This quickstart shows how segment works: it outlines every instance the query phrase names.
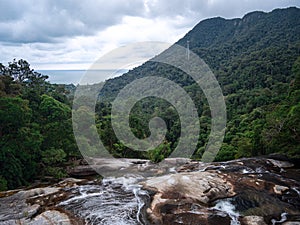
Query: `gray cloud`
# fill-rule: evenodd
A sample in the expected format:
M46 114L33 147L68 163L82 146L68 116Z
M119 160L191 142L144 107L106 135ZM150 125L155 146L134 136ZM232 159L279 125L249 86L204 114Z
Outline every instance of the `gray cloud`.
M23 9L24 9L24 6L26 6L26 2L25 4L24 1L12 0L1 0L0 3L0 21L3 22L10 21L14 21L19 19L22 18L22 17L25 12Z
M78 36L82 36L93 35L100 31L113 25L121 23L124 16L131 16L142 17L150 19L163 18L174 20L170 25L179 28L190 27L198 22L203 18L216 16L231 17L241 16L246 12L258 9L263 10L269 10L273 8L292 4L299 5L298 0L290 0L286 1L276 0L251 0L253 1L241 0L172 0L106 0L93 1L73 0L44 0L38 1L30 0L26 1L10 0L0 0L0 42L31 43L38 42L47 43L60 42L62 38Z
M73 1L69 0L63 1L56 0L36 1L25 1L26 4L21 1L6 1L0 1L0 41L5 42L19 42L23 43L40 42L55 42L58 38L85 35L91 35L112 25L119 23L124 15L139 15L143 12L144 2L139 0L123 1L118 1L114 0L106 1L85 1L77 0Z
M300 6L300 0L171 0L99 0L95 1L85 0L42 0L38 1L32 0L0 0L0 62L5 63L15 58L24 58L33 64L34 68L47 68L74 69L75 63L79 64L76 68L86 68L99 56L121 45L141 41L158 41L175 42L199 22L206 18L219 16L227 18L241 17L248 12L256 10L265 11L270 11L275 8L285 8L289 6Z
M146 3L149 10L147 14L150 17L167 17L176 19L176 16L180 16L186 19L181 24L177 24L177 26L186 26L197 23L204 18L220 16L222 17L229 18L241 17L248 12L257 10L262 11L270 11L275 8L280 8L290 6L300 6L299 0L287 0L285 1L279 0L223 0L176 0L169 1L169 0L151 0Z

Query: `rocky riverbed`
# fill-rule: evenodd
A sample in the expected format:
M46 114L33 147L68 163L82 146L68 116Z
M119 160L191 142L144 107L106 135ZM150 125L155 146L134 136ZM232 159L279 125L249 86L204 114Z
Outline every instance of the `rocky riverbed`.
M220 163L205 163L193 161L186 159L169 159L159 165L143 160L124 159L122 164L116 163L109 166L113 170L121 170L127 174L117 177L107 177L101 180L97 179L89 180L83 179L82 176L94 174L88 165L82 165L72 169L71 174L82 179L69 178L50 186L29 189L9 191L0 193L0 224L28 224L32 225L47 224L134 224L173 224L193 224L252 225L276 224L293 225L300 224L300 171L294 164L284 157L274 156L270 158L256 158L242 159ZM94 165L102 166L101 161L105 161L107 167L108 160L94 159Z

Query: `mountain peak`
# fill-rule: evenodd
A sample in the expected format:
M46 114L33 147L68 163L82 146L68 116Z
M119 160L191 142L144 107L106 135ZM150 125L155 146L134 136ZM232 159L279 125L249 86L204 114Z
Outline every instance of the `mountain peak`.
M267 14L266 12L259 11L256 11L248 13L242 18L242 21L252 21L252 20L261 18Z
M272 33L274 33L282 35L282 27L288 33L292 32L293 33L289 38L291 41L295 39L295 36L300 35L300 9L295 7L289 7L291 8L280 9L276 9L269 13L258 11L250 12L241 18L229 19L218 17L207 19L200 22L180 40L176 44L186 46L187 41L189 41L191 49L196 48L205 48L218 47L225 43L231 44L244 39L252 40L256 36L256 41L263 40L265 35ZM277 41L281 42L280 37ZM274 38L271 35L270 38Z

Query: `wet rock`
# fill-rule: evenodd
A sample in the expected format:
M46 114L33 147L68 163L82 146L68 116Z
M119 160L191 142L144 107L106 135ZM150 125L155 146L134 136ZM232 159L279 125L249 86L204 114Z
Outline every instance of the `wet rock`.
M44 197L58 192L59 188L50 188L46 187L48 188L37 188L25 191L20 191L17 193L13 195L6 197L0 198L0 222L2 221L11 220L15 220L25 218L29 218L35 214L37 213L40 208L40 204L28 204L26 201L36 197Z
M281 161L272 159L268 159L268 161L269 161L275 166L282 168L289 168L294 167L294 164L290 162L286 161Z
M75 177L78 178L83 178L91 176L97 175L97 173L91 166L87 165L79 165L81 166L72 167L74 168L69 168L68 171L69 176Z
M73 224L71 220L67 214L60 212L56 210L48 210L37 216L31 221L27 224L30 225L42 225L40 224L47 225L71 225Z
M180 205L175 201L164 204L162 206L160 209L160 213L162 214L162 218L158 218L151 214L150 215L151 224L161 224L165 225L182 224L187 224L196 225L201 224L216 225L214 224L231 225L231 218L227 214L219 212L214 209L209 209L196 203L192 203L188 201L180 201Z
M67 178L63 180L58 183L57 186L59 186L60 188L64 187L63 188L69 187L68 188L76 186L82 184L86 183L89 180L83 179Z
M232 196L236 193L233 192L233 186L228 182L224 181L222 177L219 174L210 172L193 172L189 173L182 173L174 174L151 178L143 183L145 189L153 189L162 194L162 198L169 199L167 198L180 199L192 199L200 202L204 204L208 204L216 199Z
M281 218L282 215L288 214L292 221L299 221L292 218L300 216L300 185L297 173L294 168L290 169L293 165L289 162L281 161L276 159L256 158L249 158L217 163L188 162L176 169L177 174L163 176L149 179L145 182L144 187L155 192L148 210L151 220L159 224L209 224L208 218L214 218L216 222L219 218L211 216L216 214L216 212L212 213L212 208L216 208L214 200L220 199L232 196L229 200L233 207L233 214L223 209L218 210L217 213L224 212L223 218L234 220L234 216L239 218L241 224L272 224L272 221L288 221ZM199 204L198 208L195 212L186 206L190 204ZM224 193L224 185L229 185L229 191ZM214 224L228 224L225 222L221 223L215 222Z
M38 196L43 196L53 194L58 192L59 190L59 188L55 187L44 187L42 188L36 188L28 190L22 191L21 190L18 194L22 196L23 198L27 199L31 197Z
M186 163L186 164L181 166L176 169L177 172L190 172L198 170L200 170L201 166L200 167L200 162L189 162L191 163ZM204 165L204 169L207 165L206 163L201 163Z
M67 214L58 210L49 210L40 214L33 219L24 218L15 220L2 221L0 225L83 225L84 223L80 219L76 219L71 217Z
M277 185L276 184L273 188L273 189L276 194L281 194L279 195L283 194L284 191L289 190L289 188L285 186Z
M211 213L197 213L181 212L183 213L175 214L175 213L164 216L162 222L163 225L183 225L181 224L197 225L201 224L212 225L220 224L225 225L229 225L231 224L231 220L228 216L224 216Z
M165 164L170 165L177 166L185 164L190 164L192 160L191 159L183 158L168 158L164 159L161 163L161 164Z
M61 201L67 198L69 194L63 188L68 188L81 183L85 180L73 179L67 179L58 183L52 187L45 187L37 188L26 190L20 190L16 193L5 197L0 198L0 224L6 224L11 225L16 224L29 225L52 224L80 224L78 223L70 222L73 217L66 212L61 212L62 210L58 208L54 210L55 206Z
M241 220L242 225L267 225L266 222L265 222L263 217L259 216L245 216L247 217L243 217Z
M140 159L118 158L87 158L86 161L90 165L77 165L68 169L69 176L77 178L86 178L94 176L98 174L104 177L118 177L123 176L127 174L138 174L145 177L152 176L162 175L172 173L177 173L176 168L183 165L192 163L192 159L180 158L168 158L159 163L154 163L149 160Z
M150 190L157 192L153 197L148 213L151 215L151 220L160 224L176 224L176 219L180 214L185 216L181 218L188 218L189 213L191 218L198 222L205 218L205 220L215 214L205 213L202 210L207 211L206 207L212 202L217 199L233 196L235 194L233 191L233 187L230 183L225 181L219 174L211 172L192 172L188 173L181 173L152 178L143 183L144 188ZM204 208L197 212L199 213L191 212L190 209L182 206L194 204L196 203L202 205ZM178 211L173 211L169 209L177 209ZM189 224L197 224L196 222Z
M269 224L283 224L287 225L300 224L300 171L288 162L283 161L277 157L271 159L259 158L242 159L224 162L205 163L182 159L172 159L166 160L159 164L155 164L146 160L128 159L113 160L97 159L89 160L95 165L103 169L114 170L130 174L139 174L135 182L141 182L142 176L146 177L142 183L144 188L148 191L143 194L147 200L142 208L143 221L147 218L154 224L220 224L224 225L235 224L239 221L241 225L254 224L262 225ZM82 223L80 219L74 217L68 210L78 214L60 203L82 194L83 186L87 193L95 194L89 188L95 184L103 185L95 188L96 193L105 188L113 187L122 193L122 184L111 182L97 182L70 178L47 187L24 190L18 190L0 193L0 224L32 224L47 224L47 221L53 224L78 224ZM92 168L86 165L78 165L80 169L76 171L83 176L90 175L89 170L95 173ZM76 201L75 205L76 209L80 210L86 199L82 197L81 201ZM132 200L138 194L135 191Z

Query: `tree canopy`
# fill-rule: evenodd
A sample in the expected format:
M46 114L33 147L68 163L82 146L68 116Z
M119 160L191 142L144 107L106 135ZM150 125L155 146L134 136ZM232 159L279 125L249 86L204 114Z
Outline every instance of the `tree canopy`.
M47 80L47 76L34 71L26 60L21 60L10 62L7 67L0 63L0 166L0 190L10 189L29 184L36 179L39 179L46 175L57 177L61 177L66 175L63 164L64 162L73 157L79 157L77 146L73 134L71 119L71 110L70 105L65 95L65 89L58 89L58 85L50 84Z

